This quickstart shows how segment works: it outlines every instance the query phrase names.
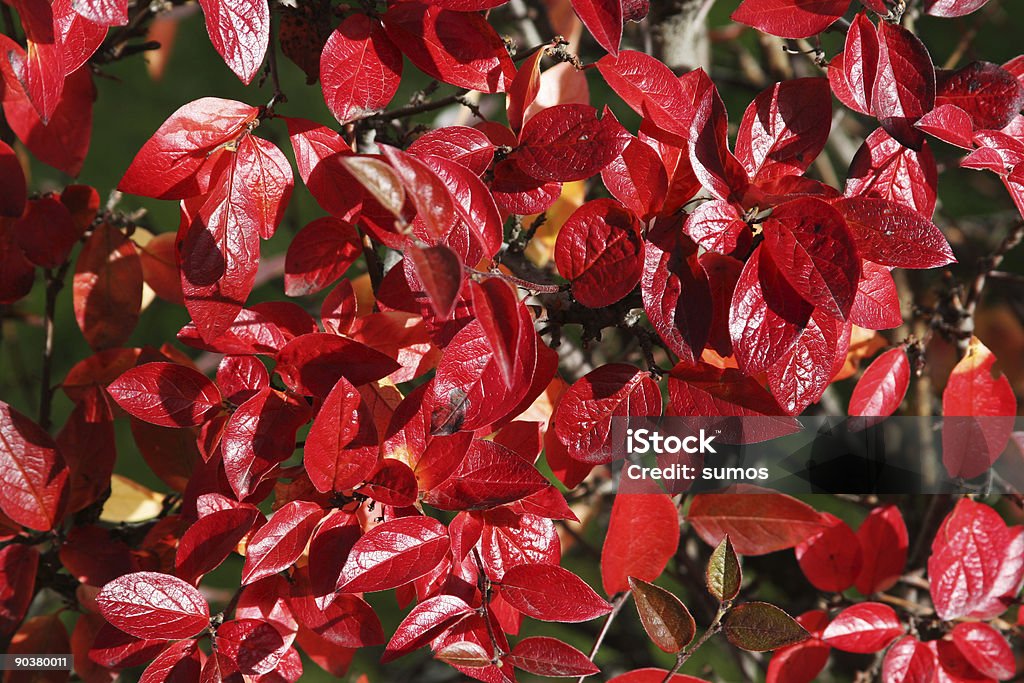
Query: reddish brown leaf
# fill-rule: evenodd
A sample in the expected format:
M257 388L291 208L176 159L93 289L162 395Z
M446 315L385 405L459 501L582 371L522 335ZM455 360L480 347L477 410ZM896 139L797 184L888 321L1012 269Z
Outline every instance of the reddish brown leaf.
M695 622L687 609L677 597L665 589L647 582L629 576L629 583L636 607L645 630L655 645L664 651L673 654L680 652L693 640L696 630Z

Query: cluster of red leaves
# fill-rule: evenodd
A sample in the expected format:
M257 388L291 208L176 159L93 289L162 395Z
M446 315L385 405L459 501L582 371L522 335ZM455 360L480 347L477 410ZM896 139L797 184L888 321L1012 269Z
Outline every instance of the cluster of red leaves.
M571 489L611 456L611 419L631 415L796 415L818 400L848 360L852 328L889 329L902 324L892 268L936 268L953 262L952 250L933 222L937 172L925 134L970 150L962 165L996 172L1024 210L1024 188L1015 165L1024 155L1024 63L975 63L955 72L936 71L922 42L888 18L857 15L826 77L777 82L749 103L730 150L726 106L704 70L677 75L649 55L620 49L623 22L647 14L643 1L573 0L577 14L606 52L596 72L643 121L636 136L582 99L540 105L542 48L517 66L483 13L502 0L393 1L382 15L351 11L323 44L318 73L327 107L342 125L356 124L389 106L401 80L404 59L440 82L485 93L506 92L507 122L429 130L405 149L383 144L366 154L329 127L240 102L210 97L188 103L170 116L141 149L119 184L123 192L181 202L180 229L145 240L100 211L97 192L81 185L31 200L14 150L1 145L0 257L0 302L16 302L31 290L36 270L75 267L74 311L94 355L79 362L61 384L75 409L57 437L0 402L0 528L5 584L0 591L0 636L19 635L12 649L69 643L89 681L109 680L112 671L149 662L143 681L298 680L301 650L327 671L342 673L357 648L385 644L385 661L428 645L436 658L481 681L514 681L514 669L546 676L584 676L598 672L590 657L553 637L515 637L524 618L571 623L599 618L614 607L561 563L555 520L576 520L560 490L537 468L541 453L560 482ZM875 594L890 588L906 569L907 530L896 508L877 508L855 533L843 521L781 494L694 496L685 519L715 549L707 575L727 639L741 649L774 650L770 681L809 681L824 667L831 650L884 654L884 681L1005 680L1015 669L1005 641L987 622L1005 613L1022 583L1024 534L983 505L963 500L939 529L929 563L932 601L940 621L973 618L924 643L889 605L873 601L794 619L764 602L732 603L741 586L737 557L792 549L808 581L820 591ZM84 64L103 41L107 26L127 23L127 2L13 2L27 37L27 50L3 36L4 113L16 135L40 160L75 174L87 150L92 83ZM559 358L535 329L535 314L499 261L508 248L506 221L550 209L567 183L599 177L610 197L587 200L560 226L553 258L567 306L598 310L635 299L674 366L667 378L626 363L603 364L567 388L558 375ZM607 597L631 593L655 644L677 654L690 646L696 625L678 599L653 584L677 552L680 518L669 496L620 496L614 502L600 566ZM945 388L945 465L951 476L975 477L990 467L1012 435L1015 399L990 351L975 339ZM94 522L110 486L116 456L114 422L127 416L141 456L179 499L135 539ZM254 132L277 119L285 124L299 177L326 213L297 233L285 254L284 294L298 298L330 289L316 316L290 300L248 304L259 269L260 241L274 236L294 188L293 168L279 147ZM201 2L213 45L243 82L257 74L270 40L268 2ZM125 348L138 319L144 284L191 315L178 341L223 356L213 380L175 347ZM853 159L843 191L805 175L829 139L833 97L880 122ZM902 347L887 350L864 372L849 411L870 421L894 413L907 390L911 366ZM82 614L70 638L56 616L23 620L39 570L44 539L72 579ZM846 13L847 0L808 15L795 0L744 0L734 18L786 38L814 35ZM236 551L245 556L238 593L225 613L215 616L198 585ZM354 263L385 248L391 257L374 284L372 312L344 275ZM391 590L410 612L389 637L363 594ZM925 9L945 17L982 4L938 1ZM639 670L615 679L622 683L664 679L664 671ZM542 420L529 419L529 407L545 403Z

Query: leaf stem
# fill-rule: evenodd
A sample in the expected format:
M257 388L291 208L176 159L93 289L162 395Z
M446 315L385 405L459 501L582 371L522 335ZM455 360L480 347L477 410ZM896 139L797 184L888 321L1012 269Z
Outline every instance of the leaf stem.
M596 639L589 657L592 662L597 655L610 628L612 623L630 596L628 591L617 594L612 601L613 608L604 623ZM586 676L580 676L578 683L584 683Z
M532 282L515 276L495 271L490 272L486 271L481 271L467 267L466 269L469 274L477 277L501 279L524 289L530 290L537 293L546 293L551 294L563 291L564 286L555 284L545 284Z
M52 385L52 369L54 342L56 301L59 293L64 285L64 279L71 262L67 259L56 271L49 269L45 269L46 289L46 295L44 319L44 341L40 382L39 424L43 430L48 431L52 425L52 404L54 392Z
M661 683L670 683L671 679L682 667L694 652L706 643L709 639L720 631L722 627L722 619L731 607L731 601L723 601L719 606L713 621L699 639L695 641L688 647L678 654L675 665L666 675Z

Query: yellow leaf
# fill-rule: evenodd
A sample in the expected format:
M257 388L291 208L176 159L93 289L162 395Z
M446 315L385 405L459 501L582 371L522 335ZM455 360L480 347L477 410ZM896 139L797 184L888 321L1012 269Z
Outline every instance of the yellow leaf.
M538 266L545 266L553 257L554 246L559 231L568 218L583 204L585 192L585 181L576 181L563 184L560 196L546 212L546 219L544 223L538 230L528 246L525 253L528 258ZM526 230L531 226L537 215L531 215L522 217L522 224Z
M155 518L162 512L164 495L154 491L139 483L118 474L114 474L111 481L111 495L105 504L100 519L107 522L137 522Z

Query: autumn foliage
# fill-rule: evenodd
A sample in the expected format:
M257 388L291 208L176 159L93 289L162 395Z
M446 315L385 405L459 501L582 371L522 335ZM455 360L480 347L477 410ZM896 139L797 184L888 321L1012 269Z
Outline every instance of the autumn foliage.
M299 4L246 0L199 0L210 42L250 95L243 102L211 94L167 113L113 188L78 184L93 125L94 83L108 63L166 49L151 40L178 9L127 0L4 0L0 166L0 303L5 338L33 325L43 329L34 406L6 382L0 406L0 648L16 654L75 653L75 681L109 683L122 672L146 682L294 682L319 670L369 681L474 679L493 683L555 676L634 683L742 680L916 683L1016 680L1021 639L1020 591L1024 578L1024 503L992 465L1024 454L1014 385L995 357L1007 340L982 333L989 281L1016 277L999 268L1024 236L1024 59L961 62L965 47L939 67L924 27L983 20L987 0L743 0L712 30L706 12L637 0L400 0ZM718 494L612 494L613 418L650 416L775 417L838 411L871 426L894 414L944 417L939 463L960 488L939 496L792 496L740 486ZM943 173L984 172L1014 219L969 234L943 208ZM748 59L721 80L717 61L677 65L651 40L681 23ZM158 347L132 341L144 310L186 310L190 321ZM336 120L317 120L288 102L280 71L298 66ZM128 208L135 196L178 203L177 230ZM80 338L55 336L58 297L68 283ZM310 194L321 211L301 228L290 223L293 194ZM33 162L61 170L69 180L57 192L31 183ZM144 465L162 484L157 492L129 476ZM55 356L75 353L67 375L53 376ZM43 680L8 671L3 681Z

